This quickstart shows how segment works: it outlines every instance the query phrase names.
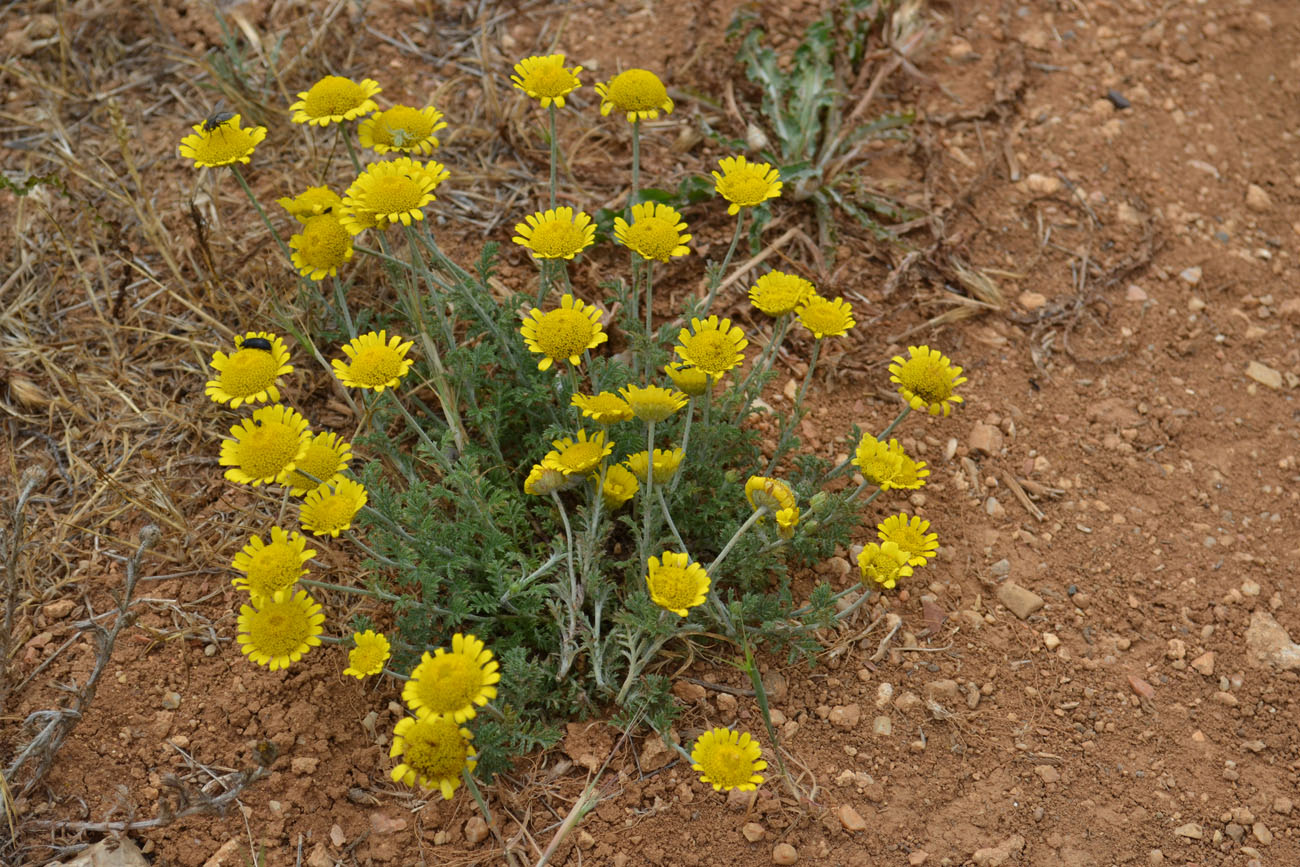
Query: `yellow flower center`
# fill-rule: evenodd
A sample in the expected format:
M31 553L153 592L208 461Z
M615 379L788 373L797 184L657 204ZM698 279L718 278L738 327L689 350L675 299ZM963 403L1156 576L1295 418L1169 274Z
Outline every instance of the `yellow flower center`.
M841 306L825 299L814 299L803 306L798 315L801 322L816 334L833 335L845 330L847 323L847 319Z
M571 222L560 220L545 220L533 230L528 246L544 257L557 258L573 255L582 250L586 239L583 231Z
M483 673L481 667L469 656L459 653L445 653L433 657L421 664L418 679L417 694L424 707L436 714L448 714L471 705L483 688Z
M427 193L418 181L404 175L381 175L373 177L364 190L363 199L366 206L380 216L394 216L417 210L427 203Z
M327 267L334 267L346 261L351 247L351 235L339 222L337 218L329 215L321 215L309 218L297 247L299 252L305 260L311 264Z
M351 366L351 375L358 382L368 387L372 387L385 384L400 376L402 359L395 351L385 344L378 344L362 348L353 359Z
M240 349L231 355L220 375L221 386L230 396L245 398L258 394L274 384L279 365L274 353L262 350L252 349Z
M349 663L350 667L366 674L376 674L380 672L388 654L383 645L374 640L353 648L349 654Z
M313 523L316 530L326 532L343 529L349 526L356 513L356 504L352 497L336 493L331 493L316 501L313 516Z
M240 467L253 479L265 479L275 477L297 457L301 442L298 429L277 422L265 422L250 429L245 428L237 452Z
M714 374L725 372L736 364L736 346L731 337L718 330L704 330L691 337L686 347L689 353L689 361L705 373Z
M251 595L262 597L270 597L277 591L287 589L295 583L303 572L301 555L293 545L281 542L272 542L252 556L247 572L248 589Z
M432 781L458 777L464 765L467 753L465 742L455 721L447 716L420 720L403 735L402 761L423 777Z
M688 568L668 565L661 565L651 573L648 582L655 600L664 607L674 611L690 607L698 596L699 585L695 577L688 572Z
M648 217L631 224L625 233L626 245L646 259L652 259L660 261L668 261L674 251L679 245L679 236L675 223L656 217Z
M701 763L710 780L726 787L734 787L748 782L753 773L753 763L740 747L729 742L715 744L712 754Z
M329 117L342 115L362 105L368 97L361 86L345 78L329 76L316 83L309 91L305 100L305 110L308 115L314 117Z
M587 441L579 441L567 447L560 453L559 462L571 473L581 473L593 468L599 463L604 453L605 445L602 440L591 440Z
M553 98L565 95L574 89L575 78L562 64L557 62L553 65L549 64L544 65L540 64L534 66L524 80L525 86L539 97Z
M751 206L759 204L764 201L771 186L761 175L746 171L743 175L729 175L725 177L721 186L721 192L724 197L737 204Z
M248 633L256 650L274 658L287 656L300 649L313 632L306 612L301 605L290 601L280 603L267 602L264 609L253 614L248 622Z
M433 125L425 115L417 109L407 106L397 106L382 113L374 127L373 134L377 142L391 146L410 147L428 138L432 132ZM393 134L399 131L402 139L399 143Z
M885 554L883 550L877 550L867 558L866 567L867 574L875 580L883 583L897 575L899 565L895 559Z
M537 324L535 341L547 357L557 360L566 360L583 352L588 347L595 332L596 327L588 316L571 308L558 308L545 314Z
M948 372L947 366L931 358L919 357L908 360L902 367L898 375L905 388L911 391L927 403L939 403L953 396L952 379Z
M643 111L661 108L667 100L667 92L662 82L655 74L643 69L630 69L612 78L607 89L607 98L620 111Z
M327 482L343 468L338 450L330 444L325 436L314 437L304 457L297 462L294 470L289 476L287 482L290 487L310 491ZM319 481L313 481L308 475L315 477Z
M811 284L807 281L794 275L777 272L772 272L759 279L751 293L751 300L763 312L772 316L778 316L792 312L797 306L805 300L812 289Z

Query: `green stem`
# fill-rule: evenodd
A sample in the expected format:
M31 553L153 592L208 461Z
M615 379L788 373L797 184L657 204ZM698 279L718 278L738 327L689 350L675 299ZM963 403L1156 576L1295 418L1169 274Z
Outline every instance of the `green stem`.
M653 342L652 329L653 299L653 261L648 259L645 263L645 332L647 341ZM647 364L647 377L650 372Z
M446 471L450 469L450 464L437 445L429 436L405 406L397 395L396 389L385 389L386 394L391 395L392 401L397 407L409 425L415 432L424 444L432 453Z
M699 317L706 318L715 299L728 267L740 240L744 223L744 211L738 216L732 240L722 263L710 281L710 288Z
M689 446L695 400L693 396L688 399L686 419L684 423L682 440L683 462L689 462L689 455L687 450ZM680 469L674 476L669 488L669 495L675 492L679 481L683 473Z
M351 316L341 281L336 276L331 278L333 285L335 301L346 324L348 334L350 338L355 339L357 335L356 329Z
M382 591L346 586L328 582L319 581L314 579L300 578L297 583L312 587L354 595L368 596L379 601L400 601L402 597Z
M746 396L746 402L735 422L738 426L746 417L750 408L761 392L761 375L766 373L766 369L773 361L775 356L792 320L790 314L783 314L778 322L774 324L773 335L763 350L759 358L743 380L740 386L740 393ZM748 390L750 382L756 380L754 391L750 394Z
M344 139L349 155L355 171L359 174L362 172L362 166L357 154L348 129L340 126L338 130L338 135Z
M825 474L820 481L818 487L820 487L841 474L852 462L855 456L851 454ZM882 440L888 436L911 411L910 405L905 405L900 413L875 439Z
M538 259L539 267L539 290L535 306L540 309L548 296L550 289L550 264L551 260L544 258Z
M655 421L652 419L647 422L647 465L646 488L643 504L643 544L646 552L650 551L652 547L650 537L653 509L651 497L654 491L654 441Z
M770 513L770 509L766 506L759 506L751 515L736 531L723 549L705 570L716 582L715 570L723 561L746 531L759 521L763 517Z
M237 164L232 164L230 167L238 182L259 214L264 224L272 234L290 266L294 267L292 261L292 253L278 232L271 223L265 211L253 193Z
M859 582L834 597L837 599L842 597L842 595L855 589L862 589L861 595L848 607L844 611L836 613L835 618L838 622L844 620L849 617L864 604L866 603L871 596L871 591Z
M687 552L687 547L673 521L661 486L655 491L666 522L670 529L679 547L682 552Z
M637 203L639 192L640 155L640 119L638 118L632 122L632 155L631 178L631 188L628 203L628 218L631 219L631 207Z
M830 601L833 603L853 592L856 590L863 590L863 595L870 595L870 591L862 586L860 583L856 583L847 588L834 594ZM792 618L806 614L812 611L812 606L803 606L789 613L788 618Z
M792 434L801 419L803 402L808 388L813 377L823 340L819 337L815 342L805 377L796 396L792 412L787 422L782 428L780 437L772 458L767 468L765 475L771 475L780 460Z
M557 178L558 156L557 125L557 107L553 101L548 107L549 121L550 164L549 183L549 205L551 209L556 208L557 200Z

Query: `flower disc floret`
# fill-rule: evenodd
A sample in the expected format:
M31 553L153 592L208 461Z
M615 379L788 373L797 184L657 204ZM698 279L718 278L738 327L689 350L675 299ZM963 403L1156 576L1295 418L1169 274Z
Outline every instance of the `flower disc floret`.
M301 233L290 237L288 245L292 250L291 259L300 274L314 281L337 275L339 266L352 259L354 251L351 233L332 212L308 218Z
M344 478L343 473L348 468L352 455L350 443L343 440L335 432L320 432L311 437L307 451L297 463L285 482L293 496L304 496L322 486L335 484Z
M361 679L367 676L380 674L391 655L391 645L386 636L373 630L367 630L363 632L355 632L353 636L354 647L349 650L348 667L344 669L343 674Z
M520 331L530 351L544 356L538 364L538 370L548 370L555 362L566 361L575 366L580 365L582 353L605 342L608 338L600 323L601 310L567 293L562 296L560 307L544 313L535 307L523 319Z
M539 102L542 108L548 108L553 104L558 107L565 107L565 96L582 86L577 73L582 72L583 66L565 67L565 55L561 53L543 56L531 56L523 59L514 65L513 86Z
M765 506L772 514L795 507L796 501L793 493L789 486L782 480L757 476L753 476L748 479L745 486L745 496L754 510Z
M673 362L665 366L664 371L677 388L690 397L700 396L708 390L711 380L707 374L695 367L677 362Z
M634 418L633 407L626 401L613 392L605 391L595 395L572 394L571 403L580 409L582 415L603 426L607 426Z
M736 789L742 791L754 791L765 778L756 772L767 769L767 763L761 759L761 747L749 734L721 728L714 728L698 737L691 751L692 769L701 772L701 782L712 784L715 791Z
M329 535L336 539L342 532L351 528L353 519L369 499L362 483L347 479L343 479L330 486L322 486L307 494L300 509L300 523L305 531L318 535Z
M210 363L218 375L206 383L205 394L217 403L227 403L235 410L241 405L271 401L280 401L281 395L276 382L279 377L293 371L293 366L289 362L289 352L282 338L270 332L249 332L235 339L236 349L229 355L219 350L214 353ZM271 350L246 347L244 342L253 338L265 340L271 344Z
M296 591L282 590L269 597L254 600L252 605L242 605L237 620L239 633L237 637L241 650L254 664L268 666L272 672L298 661L314 646L320 646L325 617L320 606L303 590Z
M632 210L633 223L629 224L621 217L614 217L614 234L617 242L629 248L644 260L653 260L666 263L672 258L690 254L690 248L685 244L693 237L685 232L687 226L678 212L670 206L654 202L648 202L633 205Z
M668 450L656 448L654 452L654 482L655 486L666 484L672 480L685 456L684 450L680 448L675 448ZM645 450L628 456L623 463L643 484L647 481L647 471L648 455Z
M674 348L675 352L683 361L716 379L743 362L743 349L749 344L740 327L733 327L730 320L714 315L703 321L697 318L692 318L690 329L683 328L679 333L678 344Z
M661 607L680 616L687 616L689 609L698 606L705 601L712 580L705 569L697 563L690 562L687 554L664 551L661 559L652 556L648 560L647 585L651 600Z
M290 472L306 452L310 441L307 420L294 410L286 406L278 404L259 408L248 418L230 429L231 439L224 439L221 444L219 464L226 467L225 478L235 483L257 485L284 482Z
M832 300L824 298L814 293L804 300L797 311L797 317L801 325L811 330L816 339L844 336L856 324L852 314L852 306L839 297Z
M306 539L297 532L289 533L279 527L272 527L269 545L255 534L233 560L232 567L241 573L231 580L236 588L246 591L253 600L274 597L275 593L291 588L308 570L306 564L316 554L315 550L306 548Z
M779 178L779 172L766 162L751 163L742 155L734 157L725 157L720 160L721 173L713 171L716 191L730 203L728 213L735 216L742 207L757 206L768 199L778 197L781 193L783 185Z
M612 512L618 509L632 498L639 489L640 485L635 474L622 465L618 464L606 468L602 489L602 494L605 507Z
M441 112L430 106L420 108L398 105L371 115L358 124L358 138L362 146L383 154L392 151L420 154L428 154L441 144L435 133L447 127Z
M298 94L299 99L290 106L293 122L322 126L354 119L376 111L378 106L373 97L383 90L373 79L364 79L358 83L344 77L331 75L323 77L308 90Z
M386 330L359 335L341 348L348 360L332 359L332 366L337 377L345 386L372 389L380 393L386 388L395 388L407 374L415 361L406 356L414 341L403 342L399 336L388 337Z
M216 167L238 163L249 163L254 149L267 136L267 129L260 126L241 128L241 116L237 114L211 130L207 130L202 122L193 126L194 133L183 138L179 146L180 157L193 160L195 167Z
M478 706L484 706L497 695L496 683L500 682L499 665L483 642L472 634L457 633L453 636L452 649L438 648L432 656L426 651L403 688L403 699L409 708L422 718L431 715L447 715L459 723L475 717Z
M434 160L424 164L406 156L372 164L359 175L345 193L343 223L350 233L355 234L366 228L382 228L399 222L407 226L424 218L423 208L435 200L434 191L448 175L446 169Z
M952 364L950 359L939 351L926 346L908 346L909 357L894 356L889 368L891 381L898 385L898 391L913 409L927 409L930 414L947 416L951 413L952 405L963 402L963 398L955 393L955 387L968 381L966 377L961 376L962 368Z
M912 566L908 564L907 554L894 541L886 541L879 543L868 543L859 554L857 558L861 573L863 583L872 582L884 589L893 589L899 579L911 576L913 572Z
M477 755L470 743L473 734L449 716L430 715L420 719L405 717L396 724L390 757L401 757L402 761L391 772L391 780L410 786L439 790L445 799L451 799L461 780L462 772L475 769Z
M656 385L644 386L630 385L620 388L620 392L637 418L643 421L663 421L686 405L688 398L684 393Z
M888 517L877 526L879 539L883 542L895 542L907 557L908 565L915 567L926 566L928 559L936 557L938 546L937 534L927 532L930 527L930 522L917 516L910 516L905 513L898 513Z
M296 197L284 197L277 199L277 203L300 223L307 223L311 217L328 213L341 214L343 207L343 198L326 186L309 187Z
M537 496L548 496L567 487L569 483L569 478L563 471L549 467L542 463L533 465L524 484L524 490L526 494ZM558 459L559 452L549 452L547 458Z
M797 275L775 270L759 277L748 293L751 301L761 312L773 317L785 315L795 311L804 301L816 294L814 285L809 281Z
M586 213L565 206L528 215L523 222L515 226L514 242L528 248L536 259L571 259L594 243L595 225Z
M629 123L657 118L660 110L671 114L674 105L663 83L655 73L634 67L616 75L607 83L598 83L594 86L601 98L601 113L603 117L616 110L625 114Z
M543 466L571 475L588 473L596 469L604 458L612 454L613 442L607 442L603 429L589 438L586 430L579 430L576 439L566 437L552 442L555 451L549 453L542 459Z

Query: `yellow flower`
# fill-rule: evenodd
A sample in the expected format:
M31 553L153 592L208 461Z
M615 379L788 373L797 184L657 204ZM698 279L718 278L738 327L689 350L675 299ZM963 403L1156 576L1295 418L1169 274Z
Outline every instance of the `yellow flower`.
M852 463L857 466L865 479L885 490L896 489L914 489L923 486L930 473L924 462L916 462L907 455L897 440L890 440L887 444L879 441L871 434L864 434L858 446Z
M732 325L730 319L720 319L714 314L704 321L694 317L691 321L691 330L684 328L679 332L678 345L674 347L676 354L686 363L692 365L716 380L729 370L743 363L743 350L748 344L741 329Z
M403 688L403 700L421 719L430 715L446 715L460 723L472 718L477 714L477 706L484 706L497 695L496 683L500 682L499 665L481 640L470 634L457 633L453 636L451 652L439 647L432 656L426 651Z
M448 127L441 112L430 106L418 109L410 106L398 105L366 117L358 126L358 137L361 145L382 154L392 151L422 154L428 154L441 144L434 133Z
M377 82L371 79L363 79L359 84L345 77L331 75L321 79L308 90L298 94L299 100L290 106L293 122L311 124L323 127L331 123L339 123L375 112L379 108L373 97L382 91Z
M297 461L294 469L287 477L284 482L292 495L300 497L325 485L332 485L345 478L342 474L348 467L352 456L350 444L333 432L323 433L312 435L306 453Z
M672 257L688 255L691 250L685 245L693 236L684 233L687 227L679 213L668 205L652 202L633 205L632 210L633 223L629 225L622 217L614 217L614 234L617 241L632 250L643 259L668 263Z
M665 366L664 370L679 390L691 397L702 395L709 389L710 377L698 368L677 362L673 362Z
M307 572L306 563L316 554L316 550L306 549L306 539L295 531L291 534L279 527L272 527L271 532L271 541L268 545L257 535L252 536L249 542L234 558L232 567L244 574L231 579L234 586L249 593L250 597L255 600L274 596L276 592L289 589Z
M778 527L778 532L781 537L785 539L789 539L793 537L795 528L799 522L800 516L800 510L796 505L777 511L774 516Z
M856 324L852 314L852 307L839 296L832 301L813 293L803 301L797 312L797 318L802 325L812 331L816 339L844 336Z
M636 417L643 421L661 421L667 418L686 405L688 399L686 395L680 392L655 385L645 386L630 385L620 388L620 393L628 403Z
M908 564L908 557L895 541L885 541L879 544L871 542L865 546L857 558L864 584L870 580L885 589L891 589L895 587L898 579L911 576L913 571L912 566Z
M529 56L514 65L515 74L511 76L514 87L526 93L529 97L539 100L541 108L548 108L553 104L558 107L565 106L565 96L582 86L578 75L583 66L565 67L565 55L561 53L543 56Z
M743 155L735 157L725 157L720 160L721 173L713 171L716 191L731 203L727 212L732 215L738 214L741 207L754 207L768 199L778 197L783 187L778 171L767 163L749 163Z
M195 167L216 167L238 163L249 163L254 149L267 136L267 128L258 126L241 129L241 116L237 114L209 131L203 122L193 126L194 133L183 138L179 146L180 157L193 160Z
M310 439L307 420L291 408L277 404L259 408L248 418L230 429L231 439L224 439L221 444L219 464L227 467L225 478L235 483L256 485L284 482L290 472L307 451Z
M445 167L435 161L422 163L409 157L401 157L372 164L361 173L345 193L342 223L353 235L367 228L382 228L398 222L408 226L424 217L423 208L437 199L433 192L448 175Z
M621 465L612 465L606 470L602 492L605 507L611 511L615 511L631 499L640 487L636 476L629 470Z
M927 408L931 415L950 415L952 404L963 402L963 397L954 393L955 387L966 382L967 378L961 376L962 368L952 365L950 359L938 351L926 346L908 346L909 358L905 359L901 356L894 356L890 367L891 381L897 384L899 392L913 409Z
M687 554L664 551L661 559L651 556L648 561L647 585L652 601L661 607L680 616L687 616L689 609L703 604L712 581L705 569L697 563L690 562Z
M520 330L530 351L544 356L538 364L538 370L548 370L554 362L566 361L575 366L580 364L582 353L603 343L608 339L600 323L601 311L567 293L562 296L560 307L544 313L534 307L525 317Z
M766 506L773 515L780 511L793 508L796 502L794 495L789 486L781 480L756 476L748 478L745 487L745 494L752 508L756 509Z
M565 206L528 215L524 222L516 225L513 241L531 250L535 259L571 259L594 243L595 225L586 213Z
M542 466L569 474L584 474L595 470L603 459L612 453L613 443L606 441L604 430L598 432L589 439L586 430L579 430L577 439L565 438L555 440L552 444L556 450L547 454L542 461Z
M414 341L403 342L399 336L388 337L386 330L359 335L341 348L349 360L334 359L331 363L337 378L346 386L372 389L380 393L386 388L395 388L407 374L413 364L413 359L406 356Z
M574 393L571 398L571 403L580 409L583 416L591 419L602 426L606 426L631 419L634 415L632 407L618 395L605 391L593 396Z
M895 440L891 439L889 443L889 449L898 459L898 471L893 478L881 486L886 490L893 489L918 489L926 484L925 480L930 474L925 462L919 462L912 459L906 454L902 446Z
M658 486L670 482L677 471L685 455L684 451L680 447L669 450L655 448L654 453L654 484ZM647 481L647 468L648 456L646 450L628 456L623 462L632 473L643 483Z
M329 535L335 539L342 532L351 528L353 519L369 499L362 483L343 478L331 486L322 486L307 494L300 508L300 521L303 529L316 535Z
M696 740L691 753L692 769L701 772L700 782L711 784L715 791L736 789L742 791L754 791L765 778L756 772L767 769L767 763L761 759L761 746L748 734L721 728L715 728L704 733Z
M318 282L328 276L336 276L339 266L353 257L352 234L342 224L334 212L310 217L306 221L302 233L291 236L287 244L295 251L291 254L292 262L301 275Z
M353 636L354 646L349 652L349 664L342 674L362 679L366 676L380 674L391 653L391 645L386 636L373 630L363 632L355 632Z
M615 110L625 113L629 123L641 120L657 118L660 110L670 114L674 106L661 80L652 72L642 69L633 68L616 75L607 83L598 83L594 86L602 99L601 114L605 117Z
M877 526L879 539L883 542L895 542L908 558L908 566L925 566L928 559L936 556L938 545L937 534L927 533L931 523L917 516L909 516L905 513L898 513L890 516Z
M459 785L463 771L474 771L477 755L470 743L473 736L469 730L461 727L451 717L432 715L418 720L407 716L396 724L390 757L400 757L404 760L394 768L390 775L392 780L407 785L440 790L445 799L450 799Z
M570 482L568 477L563 471L549 467L542 463L534 464L524 484L524 493L537 496L548 496L552 493L564 489ZM558 452L549 452L547 458L558 457Z
M342 210L342 198L326 186L308 187L296 197L284 197L277 199L277 203L301 223L307 223L311 217L327 213L333 213L337 216Z
M791 313L811 296L815 295L815 288L811 282L796 275L775 270L760 276L748 293L752 303L762 312L772 317L776 317Z
M237 620L238 632L237 639L242 651L255 664L268 666L271 671L286 668L292 663L299 661L312 647L320 645L325 617L320 606L304 591L280 590L271 597L253 600L253 605L242 605Z
M227 403L236 410L241 404L280 400L281 396L276 382L279 377L293 371L293 366L289 364L289 353L282 338L269 332L248 332L235 338L236 351L229 355L219 350L215 352L209 364L219 375L206 383L205 394L217 403ZM254 345L245 345L248 340L255 340Z

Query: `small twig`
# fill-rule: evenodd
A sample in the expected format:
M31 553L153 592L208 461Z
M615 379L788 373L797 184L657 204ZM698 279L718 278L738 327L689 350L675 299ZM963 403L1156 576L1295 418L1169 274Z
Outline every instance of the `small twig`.
M872 662L878 662L884 658L889 643L902 626L902 618L898 614L890 613L887 617L887 623L890 627L889 631L881 640L876 651L869 659Z
M1023 488L1012 475L1004 470L1001 474L1003 480L1024 508L1039 522L1045 521L1045 514L1031 501Z

